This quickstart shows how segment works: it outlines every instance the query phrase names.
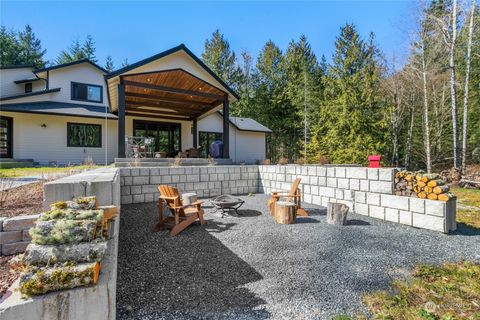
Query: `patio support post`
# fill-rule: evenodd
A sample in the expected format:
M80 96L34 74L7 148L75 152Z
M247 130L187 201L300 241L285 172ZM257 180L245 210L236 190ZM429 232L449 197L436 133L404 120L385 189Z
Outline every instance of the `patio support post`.
M197 148L198 146L198 133L197 118L194 118L193 121L193 129L192 127L193 133L193 148Z
M118 158L126 158L125 147L125 87L123 83L118 84Z
M229 157L229 105L228 96L223 102L223 158L228 159Z

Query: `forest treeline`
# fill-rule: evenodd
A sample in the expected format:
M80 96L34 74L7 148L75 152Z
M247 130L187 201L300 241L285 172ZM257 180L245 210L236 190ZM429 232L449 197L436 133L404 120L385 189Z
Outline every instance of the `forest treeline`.
M385 165L402 166L412 170L425 169L430 172L452 167L460 169L471 163L480 163L480 47L479 10L475 1L459 3L455 0L437 0L428 2L418 9L410 39L408 55L400 66L394 59L387 61L372 32L368 37L362 37L354 24L348 23L341 27L335 42L335 51L328 63L325 56L314 54L306 36L291 41L284 51L271 40L267 41L255 59L246 51L235 53L225 36L217 29L207 41L201 59L240 95L241 99L230 106L232 115L254 118L274 131L268 136L267 155L274 163L282 158L293 162L324 163L366 163L368 155L381 154ZM9 31L3 26L0 31L1 64L33 63L42 66L48 63L42 59L45 52L29 26L22 32ZM88 35L84 42L74 41L70 47L60 53L53 64L88 58L95 61L95 42ZM107 70L116 69L110 55L104 65ZM129 65L125 59L120 66Z

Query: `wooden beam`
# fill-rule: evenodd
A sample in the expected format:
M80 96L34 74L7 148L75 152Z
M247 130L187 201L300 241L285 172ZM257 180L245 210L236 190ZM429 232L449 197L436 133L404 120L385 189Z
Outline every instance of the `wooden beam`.
M181 117L169 116L165 116L149 114L133 112L129 111L131 112L125 113L130 116L142 117L160 119L174 120L185 121L190 121L193 119L189 117Z
M125 88L123 84L119 84L118 87L118 158L126 158L125 141Z
M173 115L190 117L194 115L193 114L178 112L162 110L143 109L142 107L129 107L127 103L126 111L142 112L149 113L157 115L165 114L166 115ZM199 114L194 114L197 115Z
M130 97L141 98L148 100L150 100L166 102L185 105L193 105L208 106L212 106L221 102L222 101L216 101L213 103L207 103L203 101L184 99L178 98L164 97L157 95L144 94L140 93L132 92L126 92L126 98Z
M202 108L191 107L181 106L170 106L163 104L154 103L150 102L134 101L127 100L126 103L132 105L149 107L162 108L175 109L194 112L197 111L203 112L206 109ZM210 108L214 108L212 107L210 106Z
M228 159L230 154L229 153L229 123L230 125L229 116L229 103L228 99L223 101L223 158Z
M198 144L198 136L197 138L198 131L197 118L195 118L194 117L192 126L193 134L193 147L196 148L197 148Z
M173 93L179 94L192 95L190 96L204 97L222 101L226 100L226 95L220 95L209 93L183 89L176 88L157 85L149 84L133 81L127 80L123 80L123 82L126 86L130 86L149 89L154 90Z

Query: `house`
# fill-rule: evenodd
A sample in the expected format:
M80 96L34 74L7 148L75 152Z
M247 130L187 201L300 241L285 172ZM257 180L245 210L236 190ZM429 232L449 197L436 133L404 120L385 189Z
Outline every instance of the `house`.
M266 157L266 136L271 130L252 119L229 117L229 104L238 100L239 96L183 44L110 73L89 60L79 60L74 62L37 69L30 65L1 67L0 72L0 154L1 158L30 159L41 164L46 164L53 161L59 164L81 163L86 159L91 159L96 163L111 163L117 158L125 158L130 155L126 141L129 137L154 137L154 150L163 156L174 157L182 150L201 147L201 157L207 157L210 143L216 140L223 140L223 152L222 157L237 162L253 163Z

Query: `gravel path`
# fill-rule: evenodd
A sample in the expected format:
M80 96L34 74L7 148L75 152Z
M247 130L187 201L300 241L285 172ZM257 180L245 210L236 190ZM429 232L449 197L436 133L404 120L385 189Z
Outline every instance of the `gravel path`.
M266 203L268 197L260 193L251 197L243 197L247 203L240 209L244 216L217 217L207 205L206 226L192 225L176 237L170 238L167 232L151 233L150 228L157 220L155 203L122 206L118 270L117 301L117 315L118 319L308 319L328 319L337 314L353 314L365 311L361 301L362 294L375 289L386 289L393 279L406 277L413 266L419 263L438 263L463 259L480 261L480 233L469 230L460 230L451 235L413 228L356 215L349 215L350 225L341 227L331 226L326 223L325 208L306 205L311 217L297 219L296 225L276 225L268 213Z

